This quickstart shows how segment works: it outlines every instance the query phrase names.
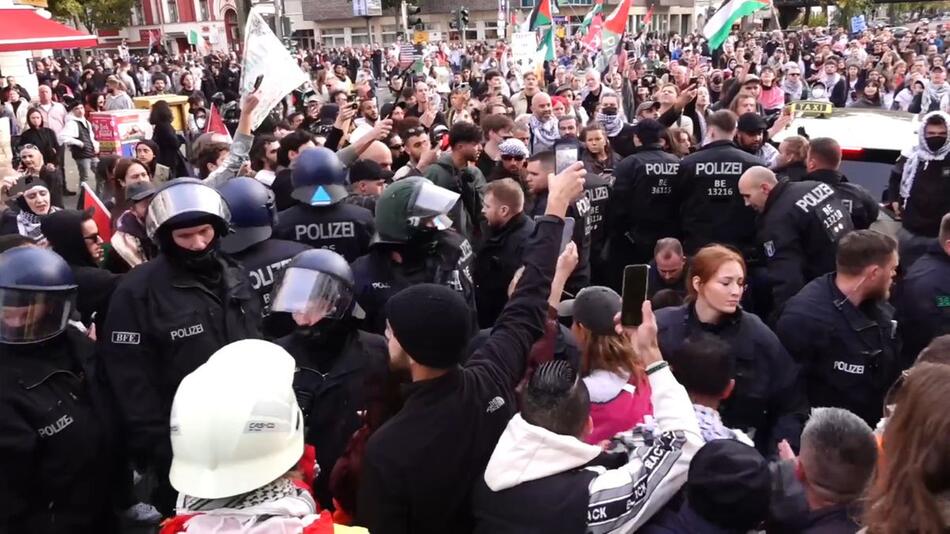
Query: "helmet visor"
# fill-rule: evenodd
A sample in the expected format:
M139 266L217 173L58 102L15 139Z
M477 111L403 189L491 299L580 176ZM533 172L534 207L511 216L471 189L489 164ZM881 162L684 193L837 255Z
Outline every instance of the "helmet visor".
M53 337L64 330L74 306L75 290L61 291L40 291L0 288L0 342L13 344L38 342Z
M351 290L339 279L325 273L308 269L290 268L285 270L281 281L275 290L272 311L302 315L308 324L315 324L324 318L340 318L348 311L353 298Z
M460 198L459 194L431 183L427 179L416 195L410 208L410 220L413 226L420 226L427 220L431 220L437 229L444 230L451 227L452 219L447 215Z
M173 218L185 214L204 215L210 215L219 217L227 223L230 219L230 213L226 203L217 191L210 187L197 183L184 183L165 188L157 193L150 203L146 219L146 230L149 237L153 238L158 228Z

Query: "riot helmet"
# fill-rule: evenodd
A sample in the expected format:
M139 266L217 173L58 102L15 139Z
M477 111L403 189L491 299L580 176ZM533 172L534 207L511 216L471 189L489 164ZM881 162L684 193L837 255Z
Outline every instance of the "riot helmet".
M0 254L0 343L11 344L37 343L54 337L64 331L75 305L77 286L72 270L58 254L46 249L30 246L10 249Z
M231 226L232 232L222 239L222 250L227 253L236 253L244 250L271 237L276 218L276 210L273 192L266 186L253 178L239 177L230 180L217 189L228 205L231 216Z
M346 185L347 170L333 151L324 147L318 147L302 151L293 162L291 178L293 187L292 198L306 205L315 206L327 206L338 203L349 195Z
M230 212L227 204L218 191L194 178L179 178L167 182L158 188L149 206L146 218L146 232L149 237L158 242L157 234L161 231L178 229L207 224L213 225L219 238L227 234L230 222Z
M375 220L377 234L374 238L374 243L407 243L420 236L451 228L452 221L447 215L460 198L459 194L436 185L424 177L407 177L386 187L377 202Z
M315 249L302 252L294 257L281 274L281 280L274 286L271 310L275 312L285 312L293 314L298 323L304 325L313 325L324 319L339 319L352 315L363 315L355 304L353 295L354 279L352 271L344 257L332 251L324 249Z

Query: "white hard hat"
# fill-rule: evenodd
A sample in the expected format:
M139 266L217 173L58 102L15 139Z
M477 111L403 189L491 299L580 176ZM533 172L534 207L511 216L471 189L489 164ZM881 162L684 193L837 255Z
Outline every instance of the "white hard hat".
M298 462L304 451L304 432L302 416L292 386L296 362L284 349L272 343L260 340L243 340L226 345L210 357L208 361L183 379L174 398L170 419L173 459L169 477L173 488L188 496L210 499L239 495L257 489L279 478Z

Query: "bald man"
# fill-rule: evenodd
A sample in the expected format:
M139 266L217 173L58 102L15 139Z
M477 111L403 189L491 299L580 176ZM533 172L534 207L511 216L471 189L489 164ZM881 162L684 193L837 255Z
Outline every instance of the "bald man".
M392 156L392 152L386 144L377 140L371 143L363 152L360 156L360 159L373 161L380 165L385 171L392 171L393 160Z
M835 270L835 259L837 243L842 236L854 228L842 199L828 184L812 181L795 182L779 181L771 170L761 166L753 166L740 177L738 187L745 204L760 213L756 220L758 242L766 256L768 273L772 286L773 310L779 312L786 301L797 293L806 283L819 276Z
M533 154L553 149L556 142L560 137L557 118L553 115L552 102L549 95L543 92L533 95L531 102L531 108L532 114L529 120L529 124L531 136L529 148Z

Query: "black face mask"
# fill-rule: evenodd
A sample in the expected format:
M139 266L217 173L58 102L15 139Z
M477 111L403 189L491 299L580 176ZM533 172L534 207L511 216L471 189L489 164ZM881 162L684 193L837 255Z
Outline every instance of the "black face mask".
M161 251L174 263L188 271L200 276L213 276L223 271L223 266L219 260L220 239L216 235L212 242L204 249L199 251L187 250L175 244L170 232L161 232L159 236Z
M932 152L936 152L946 144L947 140L947 136L935 136L933 137L926 137L925 142L928 148Z
M334 344L339 344L345 340L345 335L350 329L349 323L347 319L332 319L324 318L314 325L306 326L298 326L297 331L309 344L322 347Z

